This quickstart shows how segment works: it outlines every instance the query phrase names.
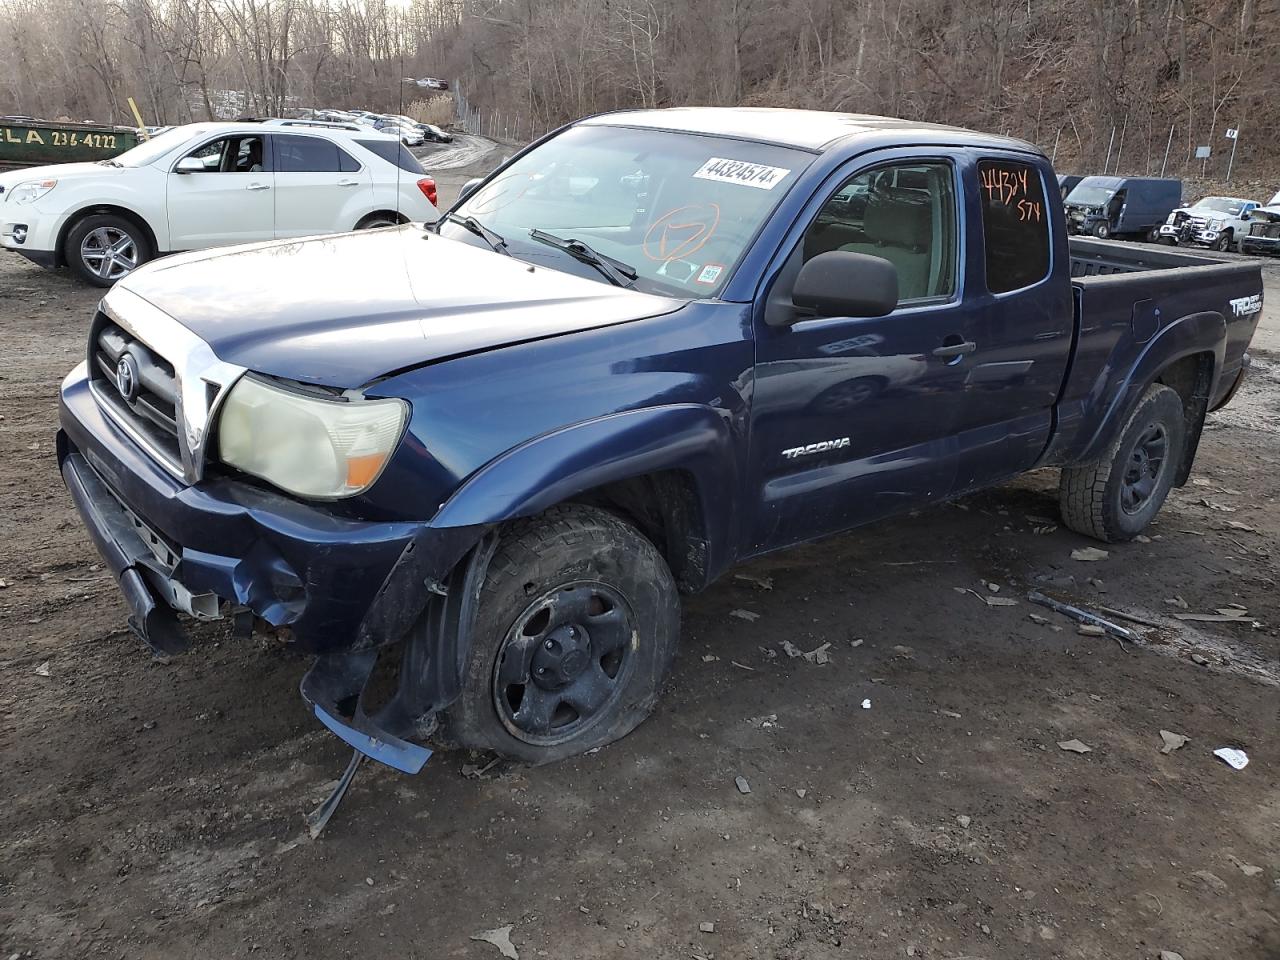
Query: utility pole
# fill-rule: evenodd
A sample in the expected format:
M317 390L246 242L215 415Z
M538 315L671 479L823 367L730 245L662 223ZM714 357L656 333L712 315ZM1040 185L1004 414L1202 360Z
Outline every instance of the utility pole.
M1171 127L1165 154L1160 173L1160 177L1164 179L1172 142L1175 130L1175 125L1171 125Z
M1232 140L1232 147L1229 159L1226 175L1226 183L1230 182L1231 175L1234 159L1239 138L1239 128L1229 128L1226 134L1228 138Z

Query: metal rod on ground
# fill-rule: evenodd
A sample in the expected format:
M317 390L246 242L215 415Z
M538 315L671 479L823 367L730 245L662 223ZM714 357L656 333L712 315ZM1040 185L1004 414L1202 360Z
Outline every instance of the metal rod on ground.
M1176 125L1171 125L1171 127L1165 154L1160 173L1160 177L1164 178Z
M1086 610L1052 599L1037 591L1032 591L1027 595L1030 601L1049 608L1080 623L1098 626L1115 637L1135 643L1141 642L1140 636L1132 631Z
M1056 156L1058 149L1059 142L1061 134L1061 126L1056 134L1051 159L1051 163L1056 163Z

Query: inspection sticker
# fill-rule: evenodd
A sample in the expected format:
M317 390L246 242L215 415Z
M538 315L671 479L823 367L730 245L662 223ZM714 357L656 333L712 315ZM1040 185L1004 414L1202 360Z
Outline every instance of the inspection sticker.
M695 280L697 283L710 285L715 283L725 267L719 264L706 264Z
M713 157L707 160L701 168L693 174L695 178L744 185L770 191L790 173L790 169L770 166L729 159Z

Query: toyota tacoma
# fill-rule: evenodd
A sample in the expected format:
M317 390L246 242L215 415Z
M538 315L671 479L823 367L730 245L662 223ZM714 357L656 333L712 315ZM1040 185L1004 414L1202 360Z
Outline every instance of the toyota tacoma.
M70 493L131 608L133 629L156 650L179 651L189 642L188 618L268 622L296 651L314 657L301 691L317 718L357 750L407 772L422 768L429 738L539 764L619 739L650 714L677 649L681 594L701 590L743 560L992 486L1031 469L1059 468L1061 517L1069 528L1108 543L1135 538L1191 472L1206 413L1227 403L1243 377L1263 301L1259 266L1069 238L1057 179L1043 152L1016 139L894 119L806 111L692 108L611 113L573 123L530 146L464 192L440 222L186 254L141 266L105 295L89 329L86 357L62 383L58 458ZM399 680L380 698L369 680L380 660Z

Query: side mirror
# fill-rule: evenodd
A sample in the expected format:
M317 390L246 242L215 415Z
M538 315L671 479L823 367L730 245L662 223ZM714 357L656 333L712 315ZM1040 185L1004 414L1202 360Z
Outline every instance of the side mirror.
M805 263L797 276L792 294L792 301L798 307L815 310L820 316L883 317L898 307L899 289L896 267L884 258L848 251L837 250L819 254Z
M174 171L180 174L198 173L207 172L207 168L201 160L197 158L188 156L180 159Z
M465 182L459 192L458 197L459 203L467 199L483 182L483 178L474 178Z

